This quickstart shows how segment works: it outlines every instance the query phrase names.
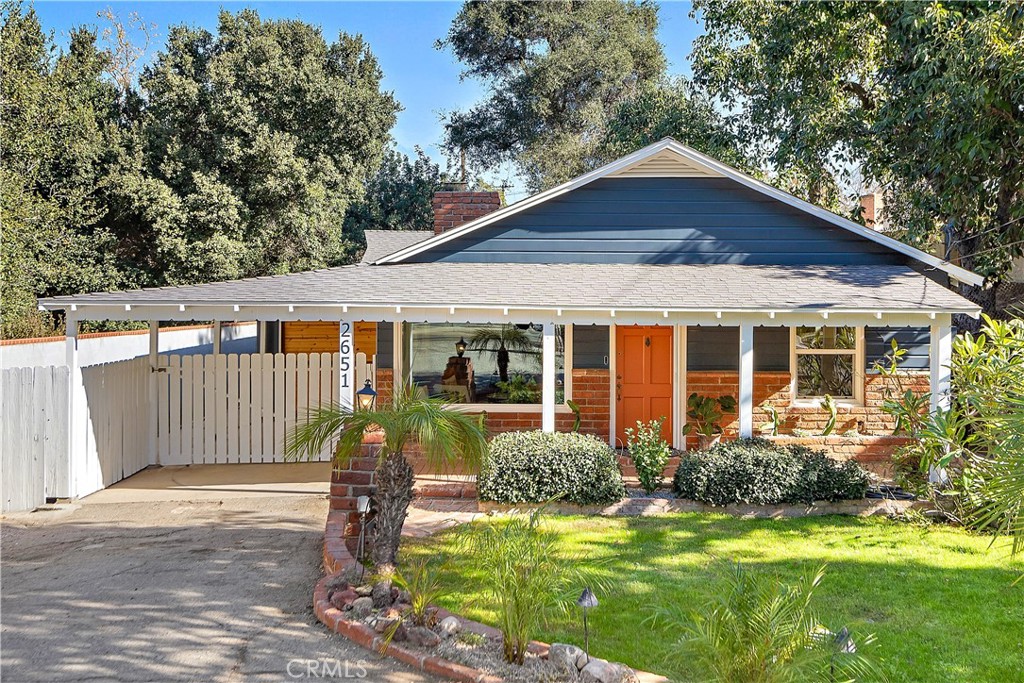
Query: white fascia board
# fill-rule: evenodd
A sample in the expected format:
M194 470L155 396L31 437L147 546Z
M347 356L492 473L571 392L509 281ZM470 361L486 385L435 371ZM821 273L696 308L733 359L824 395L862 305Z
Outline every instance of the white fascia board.
M933 315L965 314L977 317L981 309L835 309L729 309L615 308L585 307L548 307L540 306L506 307L485 305L459 305L453 314L449 305L429 304L348 304L348 313L338 304L243 304L237 313L232 304L195 303L186 306L186 311L180 311L178 304L133 304L132 310L125 310L124 302L80 305L76 317L85 320L185 320L335 321L341 318L390 322L508 323L551 322L558 324L627 324L662 325L675 324L721 326L752 324L764 326L825 325L869 325L886 327L927 326L934 323ZM61 305L47 304L49 310L60 309ZM830 313L826 322L821 315L826 310Z
M619 171L667 149L698 165L784 203L944 272L954 279L970 285L980 286L985 282L983 277L813 204L756 179L736 169L671 139L667 138L556 187L540 193L451 230L381 258L374 265L398 262L469 233Z

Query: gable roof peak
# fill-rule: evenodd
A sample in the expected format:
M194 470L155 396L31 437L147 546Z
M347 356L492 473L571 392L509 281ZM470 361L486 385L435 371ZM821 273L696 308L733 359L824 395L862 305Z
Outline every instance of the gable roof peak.
M818 218L880 244L919 262L944 272L954 279L964 283L980 286L985 282L982 276L845 218L766 183L681 143L669 136L553 188L539 193L436 236L377 260L375 264L399 263L410 257L557 197L602 178L628 177L632 174L642 177L713 177L726 178ZM669 160L657 158L667 150L674 159Z

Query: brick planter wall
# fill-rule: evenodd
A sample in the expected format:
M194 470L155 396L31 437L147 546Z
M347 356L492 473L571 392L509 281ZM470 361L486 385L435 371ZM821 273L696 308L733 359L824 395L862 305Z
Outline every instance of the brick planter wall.
M835 434L852 431L861 432L859 437L788 437L793 444L795 439L806 441L805 445L824 450L835 457L842 459L853 457L863 464L878 465L886 463L895 448L906 443L907 439L891 436L896 422L881 410L887 389L897 389L892 379L876 374L866 375L863 406L839 407ZM783 419L780 432L783 436L797 429L820 434L828 419L828 412L819 406L791 406L790 372L756 372L754 380L754 426L756 434L760 424L768 421L768 416L760 406L767 401L776 407ZM738 372L724 372L688 371L686 393L696 393L713 397L728 395L738 398ZM899 378L900 385L919 394L926 394L930 389L929 374L925 372L907 372ZM729 414L722 421L724 439L735 439L738 434L738 414ZM691 434L687 441L688 448L697 448L697 437Z
M361 522L357 509L357 497L364 495L372 495L374 488L375 471L377 464L376 454L381 435L372 433L365 435L360 457L352 458L345 468L332 470L330 493L330 511L338 513L330 515L326 539L343 543L351 553L356 553Z

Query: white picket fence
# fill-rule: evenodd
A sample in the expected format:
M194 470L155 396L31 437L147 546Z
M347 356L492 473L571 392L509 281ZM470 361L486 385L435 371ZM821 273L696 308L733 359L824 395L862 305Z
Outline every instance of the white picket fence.
M77 450L73 468L69 460L68 396L70 377L68 368L55 366L7 369L2 371L2 429L0 433L0 483L3 512L31 509L45 503L46 499L88 495L148 466L149 363L147 358L90 366L82 370L83 389L78 392L85 400L84 420L78 425L71 439Z
M157 448L160 465L283 462L286 437L296 425L304 422L310 410L339 399L339 354L229 354L161 357L158 378L158 421ZM361 353L356 355L356 389L368 378L374 384L374 365ZM319 456L320 460L330 460L334 445L328 445Z

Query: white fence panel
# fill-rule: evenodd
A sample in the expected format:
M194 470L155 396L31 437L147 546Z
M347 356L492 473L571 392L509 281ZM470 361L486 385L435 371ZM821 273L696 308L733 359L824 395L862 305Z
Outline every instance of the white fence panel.
M0 382L2 392L3 412L0 429L0 478L2 493L0 508L3 512L31 509L45 503L47 497L53 497L68 489L67 440L67 403L68 369L64 367L16 368L4 370Z
M161 381L159 385L158 451L164 464L235 463L283 462L285 441L289 433L320 405L337 402L339 395L338 377L339 353L315 353L311 354L229 354L198 356L183 359L161 358ZM374 364L359 353L355 367L360 388L366 379L375 380ZM335 444L331 442L319 455L319 460L330 460Z
M85 433L72 436L75 440L74 494L84 496L110 485L145 468L148 464L149 417L150 405L149 388L150 366L147 357L132 360L91 366L82 369L86 401Z
M3 511L27 510L45 503L46 499L87 495L135 473L148 465L149 421L150 400L148 391L150 371L147 358L91 366L82 370L83 385L75 396L86 399L82 410L85 416L78 433L72 435L72 462L68 458L70 372L67 367L57 366L7 369L2 372L3 410L0 432L0 481Z

